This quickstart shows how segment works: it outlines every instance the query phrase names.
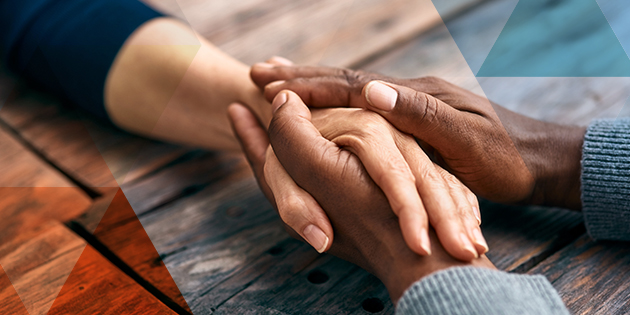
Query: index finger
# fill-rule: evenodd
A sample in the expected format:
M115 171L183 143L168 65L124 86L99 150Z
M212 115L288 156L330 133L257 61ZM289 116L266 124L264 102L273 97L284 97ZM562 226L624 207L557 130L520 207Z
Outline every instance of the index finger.
M258 63L253 65L250 71L250 75L254 83L262 89L268 84L275 81L288 80L301 77L306 78L326 76L340 76L346 71L351 71L338 68L311 66L293 66L264 63Z

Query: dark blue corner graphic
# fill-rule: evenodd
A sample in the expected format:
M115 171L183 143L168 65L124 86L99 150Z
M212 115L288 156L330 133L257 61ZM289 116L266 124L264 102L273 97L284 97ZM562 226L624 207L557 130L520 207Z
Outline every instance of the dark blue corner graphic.
M596 0L520 0L515 8L477 74L480 77L630 77L630 60Z

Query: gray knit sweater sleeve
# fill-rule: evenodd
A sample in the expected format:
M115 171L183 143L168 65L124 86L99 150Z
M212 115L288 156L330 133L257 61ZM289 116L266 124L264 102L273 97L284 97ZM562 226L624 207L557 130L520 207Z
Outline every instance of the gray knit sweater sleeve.
M630 240L630 118L613 120L597 120L590 125L587 131L583 148L582 167L582 201L585 224L591 237L597 240Z
M413 284L404 294L398 302L396 310L396 315L418 315L422 314L449 315L523 315L527 314L546 315L568 315L569 313L555 290L544 276L520 275L482 268L468 267L455 267L432 274Z

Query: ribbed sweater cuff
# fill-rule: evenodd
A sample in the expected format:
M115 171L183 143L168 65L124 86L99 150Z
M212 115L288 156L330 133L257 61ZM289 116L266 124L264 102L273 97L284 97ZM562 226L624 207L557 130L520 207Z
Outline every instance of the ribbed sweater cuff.
M587 229L592 238L603 240L630 240L630 119L619 119L615 120L596 120L588 127L583 147L582 170L582 198L583 212Z
M432 274L413 284L398 302L396 314L401 315L421 314L454 315L464 314L469 315L485 315L508 314L512 315L527 314L546 315L569 314L557 293L545 277L539 276L510 274L505 272L483 268L467 267L456 267Z

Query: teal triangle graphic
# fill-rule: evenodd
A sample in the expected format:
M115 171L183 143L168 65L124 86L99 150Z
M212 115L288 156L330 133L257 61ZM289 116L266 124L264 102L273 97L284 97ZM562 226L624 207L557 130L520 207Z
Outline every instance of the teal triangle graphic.
M444 23L450 34L466 61L471 70L476 75L511 15L515 7L519 0L501 0L487 1L476 6L465 14L456 16L458 18L450 18L457 9L457 5L460 6L468 1L456 0L432 0L435 7L442 18Z
M610 25L620 43L628 55L630 55L630 6L627 0L596 0L599 6Z
M601 10L596 0L520 0L477 74L480 77L630 77L630 60Z

